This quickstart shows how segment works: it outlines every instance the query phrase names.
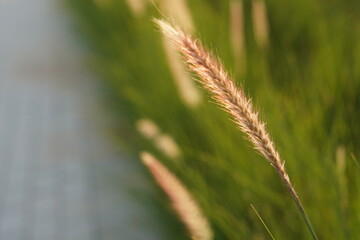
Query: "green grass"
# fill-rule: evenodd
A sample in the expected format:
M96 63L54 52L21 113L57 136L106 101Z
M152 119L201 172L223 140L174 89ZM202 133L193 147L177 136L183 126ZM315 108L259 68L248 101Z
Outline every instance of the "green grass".
M260 111L282 157L286 162L287 170L312 223L320 239L354 239L360 235L360 171L351 156L360 157L360 29L360 2L353 0L292 0L267 0L269 22L270 44L266 50L260 49L254 41L251 19L250 1L245 1L247 66L245 75L241 76L236 70L229 32L229 1L201 0L188 1L197 35L216 51L226 67L245 88ZM80 0L68 0L84 42L87 46L91 65L99 75L111 99L112 109L119 120L118 134L129 151L134 154L142 150L150 151L160 158L188 187L200 204L212 225L217 239L269 239L268 233L250 207L251 202L255 206L276 239L311 239L301 216L287 191L270 165L254 151L226 114L210 102L206 91L202 90L202 103L197 109L189 109L179 98L161 43L161 35L151 21L152 17L160 17L158 10L150 4L144 16L135 18L123 0L108 1L110 6L100 7L92 1ZM134 127L135 121L145 117L151 119L159 125L162 131L171 135L179 145L183 154L181 161L175 163L153 147L152 143L138 135ZM346 151L346 170L343 176L339 176L336 161L336 150L343 145ZM169 239L185 239L179 232L183 229L169 226ZM168 211L167 200L159 191L159 197ZM167 218L176 218L170 214ZM340 181L346 179L345 185Z

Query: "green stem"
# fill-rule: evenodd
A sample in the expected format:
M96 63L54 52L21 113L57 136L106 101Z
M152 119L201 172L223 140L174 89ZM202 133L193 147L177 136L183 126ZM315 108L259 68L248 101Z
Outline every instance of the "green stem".
M310 232L314 240L318 240L318 238L307 215L303 207L300 202L299 200L300 205L298 205L298 207L303 217Z
M291 184L286 186L289 188L287 189L289 189L292 196L300 212L303 217L308 228L314 240L318 240L318 238L312 225L300 200L296 193Z

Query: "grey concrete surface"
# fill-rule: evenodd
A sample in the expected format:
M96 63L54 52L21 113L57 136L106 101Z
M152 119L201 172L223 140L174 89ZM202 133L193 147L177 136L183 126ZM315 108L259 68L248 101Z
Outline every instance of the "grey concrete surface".
M100 100L95 88L93 76L82 64L84 56L80 50L81 46L74 39L69 32L69 24L65 12L55 0L0 0L0 240L66 240L110 240L117 239L136 240L161 239L161 232L152 213L129 193L128 189L134 188L138 191L147 190L148 186L137 165L125 159L104 133L108 126L106 113L102 111L98 104Z

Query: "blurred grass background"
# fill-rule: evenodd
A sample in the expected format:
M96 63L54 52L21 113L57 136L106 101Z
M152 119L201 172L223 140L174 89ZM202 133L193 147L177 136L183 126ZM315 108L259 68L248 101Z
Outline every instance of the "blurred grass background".
M360 152L360 17L360 2L355 0L266 0L266 9L268 29L267 41L263 44L257 41L253 8L255 2L250 0L237 1L194 0L186 2L193 24L194 35L200 38L219 55L226 67L252 98L267 126L286 165L291 179L320 239L356 239L360 234L360 170L356 158ZM254 151L229 119L228 115L210 102L206 91L196 87L201 96L198 104L188 105L181 97L169 64L161 35L152 22L152 17L162 17L162 12L177 22L171 13L180 9L165 9L166 1L175 2L175 0L135 1L135 8L131 8L130 0L66 0L73 12L75 22L89 53L89 62L103 81L100 85L107 93L108 102L118 122L118 128L115 134L120 145L136 156L142 149L152 152L183 181L198 201L212 225L217 239L269 239L266 231L250 206L254 205L269 227L276 239L311 239L310 235L288 192L271 166ZM157 148L153 140L142 136L136 129L136 124L141 118L153 121L161 131L176 142L180 152L175 156L170 156ZM164 228L169 228L168 239L184 239L184 228L170 226L175 220L163 219ZM234 19L243 21L243 26L234 24L232 13L235 6L242 6L243 17ZM244 46L239 50L234 43L234 26L240 33ZM165 210L170 211L166 197L159 191L158 201L162 203ZM170 214L166 218L177 218Z

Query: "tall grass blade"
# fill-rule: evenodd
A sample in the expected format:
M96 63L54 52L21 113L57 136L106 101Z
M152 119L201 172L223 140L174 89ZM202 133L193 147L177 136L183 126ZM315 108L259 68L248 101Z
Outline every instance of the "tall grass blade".
M264 221L256 209L252 204L250 204L253 210L263 225L272 239L275 240L274 236L273 235Z

